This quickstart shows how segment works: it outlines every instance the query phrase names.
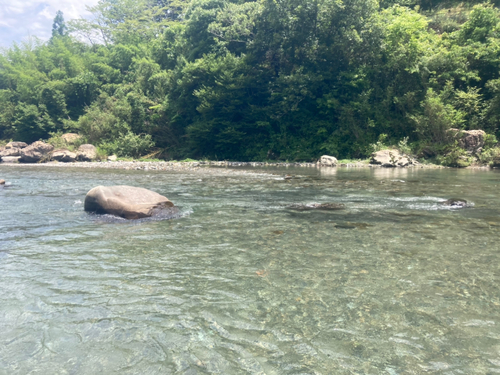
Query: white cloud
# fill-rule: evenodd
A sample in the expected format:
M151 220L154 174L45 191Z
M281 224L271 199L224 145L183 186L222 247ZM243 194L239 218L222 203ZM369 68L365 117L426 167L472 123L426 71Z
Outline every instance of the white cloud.
M62 11L66 22L72 19L88 16L85 6L92 6L97 4L98 0L0 0L0 47L7 47L11 46L13 42L19 42L26 39L30 36L35 36L44 40L50 39L53 20L58 10Z

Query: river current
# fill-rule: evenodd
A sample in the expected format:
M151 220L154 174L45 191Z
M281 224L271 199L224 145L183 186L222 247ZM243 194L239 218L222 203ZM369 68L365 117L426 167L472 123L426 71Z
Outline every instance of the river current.
M165 172L0 166L0 176L10 184L0 191L0 374L7 374L463 374L500 374L500 172L476 170L382 169L248 169L231 172ZM177 219L129 221L87 214L82 210L86 192L95 186L122 184L144 187L165 195L182 209ZM312 203L344 203L344 211L295 211L289 205ZM464 198L475 206L454 210L440 204L448 198Z

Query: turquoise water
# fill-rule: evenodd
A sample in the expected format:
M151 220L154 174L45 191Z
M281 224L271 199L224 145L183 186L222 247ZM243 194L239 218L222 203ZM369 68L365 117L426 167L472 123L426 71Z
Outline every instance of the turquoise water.
M0 190L0 374L461 374L500 374L500 173L493 171L453 170L287 169L251 170L189 173L75 169L47 167L0 167L0 177L12 184ZM143 220L134 222L86 214L82 209L86 192L96 185L126 184L148 188L168 197L181 208L181 218L165 221ZM344 211L297 211L286 208L292 204L309 203L344 203ZM465 198L475 207L459 210L446 208L439 203L449 198Z

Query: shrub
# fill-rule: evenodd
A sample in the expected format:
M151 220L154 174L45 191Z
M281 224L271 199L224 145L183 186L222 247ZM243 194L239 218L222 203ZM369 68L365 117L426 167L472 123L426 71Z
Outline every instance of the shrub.
M115 154L121 157L139 157L144 154L151 149L154 145L151 135L137 135L129 131L129 132L122 134L116 139L113 141L105 142L101 143L100 147L109 154Z
M480 154L479 157L479 161L483 164L490 164L496 159L500 158L500 147L494 147L496 148L491 148L487 149Z
M455 144L445 156L437 156L436 161L445 166L460 168L464 168L469 166L474 162L474 158L456 144Z

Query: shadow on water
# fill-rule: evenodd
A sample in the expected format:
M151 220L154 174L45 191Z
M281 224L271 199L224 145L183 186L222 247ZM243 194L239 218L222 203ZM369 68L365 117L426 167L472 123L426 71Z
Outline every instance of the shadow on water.
M188 217L193 211L189 209L184 209L184 210L180 207L175 206L175 207L166 208L155 210L151 217L136 219L126 219L115 215L107 214L86 213L89 218L94 222L98 223L119 224L139 224L144 223L178 219Z

